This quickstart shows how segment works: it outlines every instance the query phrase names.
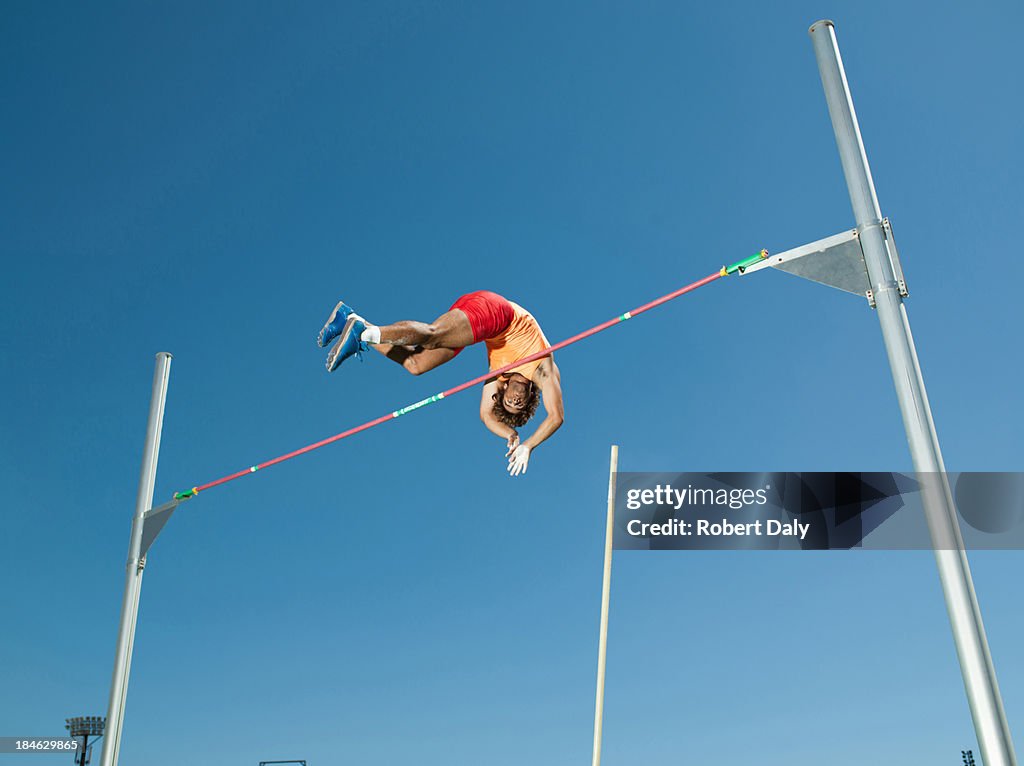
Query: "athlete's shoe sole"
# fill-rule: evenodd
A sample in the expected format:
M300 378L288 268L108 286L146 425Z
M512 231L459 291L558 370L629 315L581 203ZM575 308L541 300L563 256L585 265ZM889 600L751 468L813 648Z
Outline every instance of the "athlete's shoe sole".
M317 339L318 345L322 348L327 347L331 342L335 338L342 332L344 324L353 310L342 301L339 301L332 311L330 315L319 333ZM335 323L341 313L341 321L340 326Z
M329 352L326 362L327 372L332 372L350 357L368 350L368 346L359 338L366 327L365 321L356 315L350 315L346 321L341 333Z

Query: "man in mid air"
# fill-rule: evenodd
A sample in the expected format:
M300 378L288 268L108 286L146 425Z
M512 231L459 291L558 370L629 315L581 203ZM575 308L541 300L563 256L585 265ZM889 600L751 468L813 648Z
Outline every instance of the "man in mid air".
M405 321L379 326L369 323L343 302L337 304L318 336L318 345L325 347L335 339L327 358L327 371L333 371L348 358L372 347L413 374L420 375L453 359L465 346L485 342L490 370L498 369L551 346L532 315L520 306L492 292L480 291L460 296L448 311L429 324L415 321ZM507 441L508 472L514 477L526 472L531 451L551 436L563 424L564 414L559 370L551 355L519 366L488 381L481 392L480 418L489 430ZM517 430L528 422L535 412L542 397L547 415L531 436L521 443Z

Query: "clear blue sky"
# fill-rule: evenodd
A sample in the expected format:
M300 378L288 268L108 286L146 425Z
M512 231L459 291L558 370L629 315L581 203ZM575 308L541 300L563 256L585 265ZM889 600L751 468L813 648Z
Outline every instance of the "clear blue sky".
M0 735L58 734L67 715L104 714L155 352L174 353L156 500L339 431L479 374L486 362L477 348L427 377L413 378L375 355L327 376L314 336L339 296L373 320L432 319L463 291L494 289L529 307L555 341L765 247L778 251L850 228L853 220L806 27L820 17L834 17L884 213L893 219L912 295L908 307L949 469L1021 470L1020 242L1024 71L1014 44L1024 18L1020 3L898 4L858 3L175 3L23 3L5 9L0 59L3 98L0 344L3 618ZM608 446L619 443L623 470L909 470L910 462L875 315L859 299L774 272L717 284L559 354L568 420L517 481L505 475L502 443L482 430L472 392L196 499L177 514L149 556L121 764L246 763L281 757L326 764L551 765L589 762ZM606 711L605 763L953 764L975 741L933 561L928 553L677 553L619 555L615 564ZM971 556L1011 728L1024 729L1020 551Z

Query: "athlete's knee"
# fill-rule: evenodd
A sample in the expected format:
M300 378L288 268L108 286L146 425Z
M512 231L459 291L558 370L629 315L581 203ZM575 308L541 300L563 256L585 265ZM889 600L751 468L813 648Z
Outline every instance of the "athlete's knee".
M423 331L423 341L419 344L426 349L434 349L444 347L445 334L444 330L436 324L424 325Z

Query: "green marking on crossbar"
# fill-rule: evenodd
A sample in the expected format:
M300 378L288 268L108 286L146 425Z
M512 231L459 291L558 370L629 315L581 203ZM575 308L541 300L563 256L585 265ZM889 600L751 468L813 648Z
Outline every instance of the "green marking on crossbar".
M763 249L758 253L724 268L724 272L723 276L730 275L738 271L741 273L748 267L768 257L768 251Z
M417 409L445 398L443 393L439 393L395 411L392 414L394 418L400 417L400 416Z

